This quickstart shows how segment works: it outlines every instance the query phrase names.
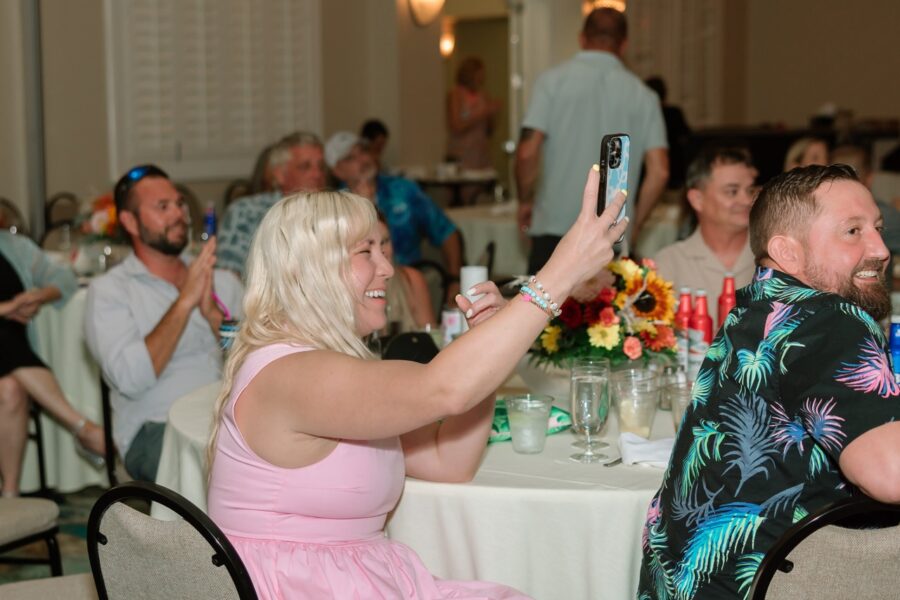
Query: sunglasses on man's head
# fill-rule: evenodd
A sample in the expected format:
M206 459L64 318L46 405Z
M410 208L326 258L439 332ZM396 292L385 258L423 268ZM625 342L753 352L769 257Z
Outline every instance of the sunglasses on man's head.
M121 209L124 205L128 195L135 185L148 176L155 176L169 179L167 173L155 165L148 164L134 167L125 173L116 184L114 191L114 198L117 208Z

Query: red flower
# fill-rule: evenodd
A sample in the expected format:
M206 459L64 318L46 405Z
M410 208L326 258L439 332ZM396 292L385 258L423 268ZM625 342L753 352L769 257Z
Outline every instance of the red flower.
M657 334L653 336L646 332L642 332L641 337L649 350L656 351L660 351L675 348L676 342L673 329L665 325L656 325Z
M560 309L561 313L559 317L563 324L570 329L574 329L581 325L584 321L581 305L576 301L570 298L563 303Z
M599 320L604 326L608 326L620 323L620 318L616 314L612 307L607 306L600 311L599 316Z
M623 346L623 351L628 358L632 360L635 360L641 357L643 350L640 340L634 336L629 336L625 338Z
M649 258L643 258L641 261L641 266L652 270L656 270L657 269L656 262Z
M601 290L598 296L597 300L607 306L611 305L616 296L617 292L616 288L610 287L606 287Z

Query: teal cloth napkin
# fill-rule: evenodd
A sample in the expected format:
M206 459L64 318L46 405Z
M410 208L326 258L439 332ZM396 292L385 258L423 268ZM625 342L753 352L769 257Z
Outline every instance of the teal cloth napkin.
M504 400L501 399L496 402L493 420L490 435L488 440L488 444L499 442L508 441L512 438L509 429L509 423L506 405ZM572 421L569 412L559 408L552 406L550 415L548 420L547 433L549 435L563 431L571 427Z

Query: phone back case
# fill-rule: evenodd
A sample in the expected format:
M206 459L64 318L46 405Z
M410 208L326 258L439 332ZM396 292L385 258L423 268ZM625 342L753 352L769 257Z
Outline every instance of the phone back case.
M601 167L605 184L605 206L610 204L619 190L628 191L628 167L630 159L630 137L626 134L614 134L603 137L603 149L602 156L606 159ZM610 167L608 158L610 155L608 145L613 143L614 138L621 142L621 159L616 167ZM624 217L626 213L627 202L617 217L617 221Z

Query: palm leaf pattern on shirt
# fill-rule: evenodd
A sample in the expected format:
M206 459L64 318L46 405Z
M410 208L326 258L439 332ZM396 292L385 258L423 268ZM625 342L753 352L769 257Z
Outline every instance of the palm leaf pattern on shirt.
M796 505L794 509L792 519L792 523L795 524L807 517L809 514L807 510L801 505Z
M836 307L840 311L855 318L861 322L880 345L884 345L885 341L884 332L881 326L867 312L857 305L849 303L841 303Z
M773 441L768 435L767 406L765 400L758 396L740 393L725 401L721 410L723 417L722 425L730 432L724 443L725 447L732 448L723 455L728 461L728 465L723 472L724 474L736 467L740 473L740 480L734 495L739 496L742 486L752 477L761 473L768 480L767 462L774 465L773 455L778 454Z
M724 490L724 486L719 488L716 492L711 492L705 482L702 482L704 495L707 499L701 502L698 497L699 495L699 488L695 487L688 493L684 495L676 495L673 500L672 511L672 517L677 521L684 521L688 527L692 527L697 523L707 519L709 515L714 508L714 503L717 496Z
M844 422L844 418L833 414L836 404L834 398L828 400L813 398L809 398L804 401L801 410L804 423L811 436L820 444L826 448L835 452L843 448L843 440L846 436L841 423Z
M795 286L784 279L775 278L764 281L766 296L771 299L781 301L790 304L794 304L820 295L823 293L813 288Z
M895 381L887 356L878 343L872 337L866 337L859 351L858 363L844 362L842 367L836 372L835 380L854 390L869 393L875 392L883 398L895 397L900 393L900 388Z
M683 462L683 476L681 480L681 495L686 497L702 467L706 465L708 460L721 460L720 448L725 439L725 434L719 431L720 424L711 421L701 420L699 425L692 428L693 439Z
M671 562L663 558L668 545L668 541L664 525L661 520L647 526L648 538L648 550L651 558L648 565L650 576L655 593L656 600L667 600L673 596L675 591L672 585L673 568Z
M755 392L766 383L773 371L775 356L774 348L770 342L764 339L759 344L755 353L746 349L739 349L736 353L738 363L736 378L741 387Z
M792 446L796 446L802 457L804 450L804 441L809 435L800 416L789 417L780 402L773 402L771 406L773 415L771 421L771 425L773 432L773 440L777 446L781 446L783 458L786 458L788 452Z
M735 572L736 576L736 580L739 584L739 592L743 593L745 599L749 592L750 586L758 570L764 556L763 552L752 552L747 554L742 555L737 559Z
M696 409L697 406L705 406L711 393L715 379L715 370L703 368L699 372L692 388L692 407Z
M766 518L761 516L762 507L751 503L736 502L723 505L717 509L691 533L682 559L679 563L674 577L677 598L686 600L692 598L698 585L709 580L710 575L721 569L731 555L744 550L748 543L752 543L759 528Z
M802 321L797 316L799 309L781 302L771 302L772 310L767 317L764 325L763 338L767 340L774 345L778 345L796 329Z

